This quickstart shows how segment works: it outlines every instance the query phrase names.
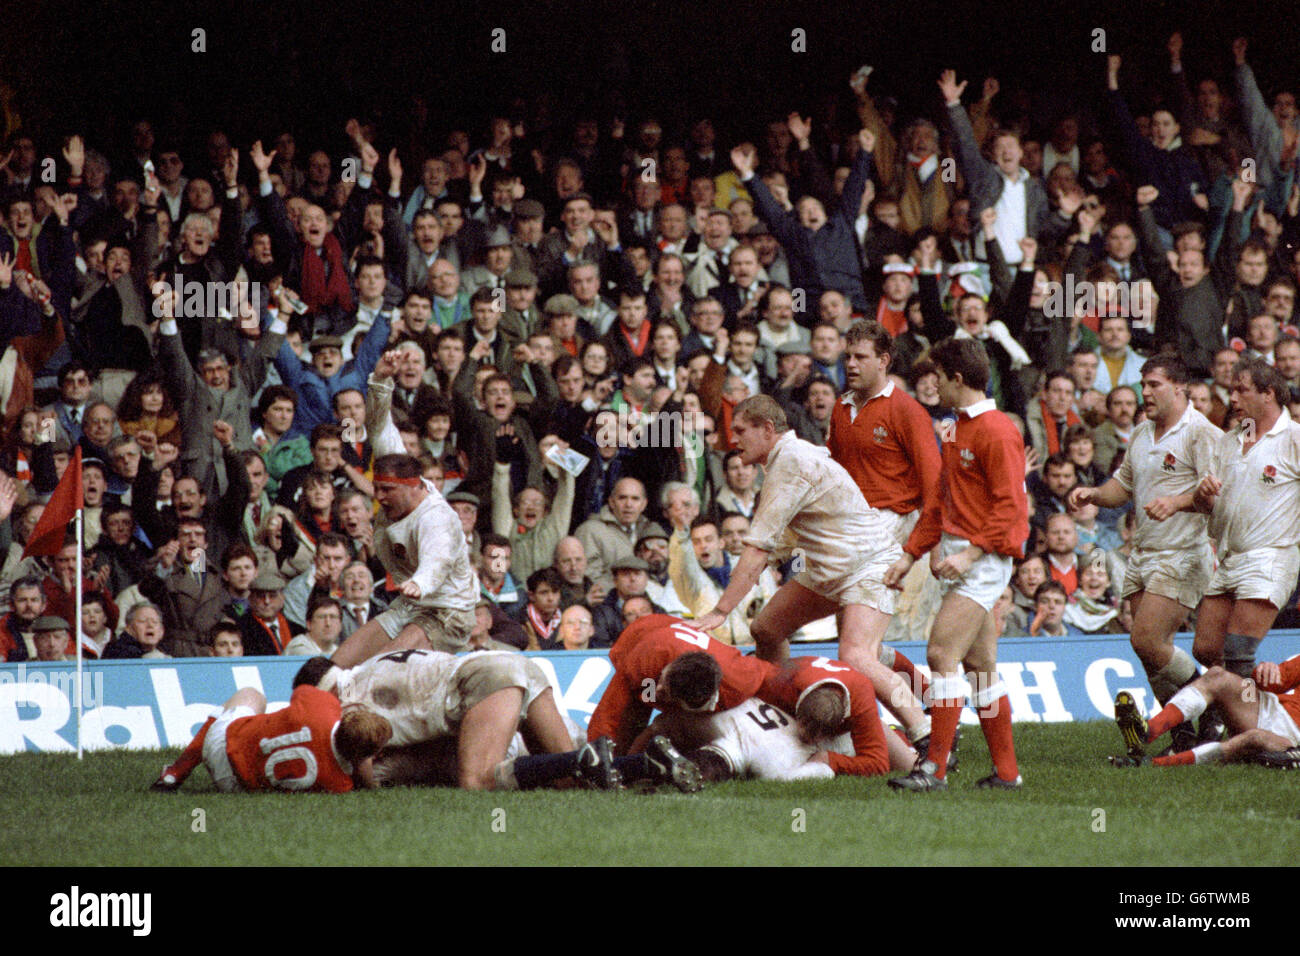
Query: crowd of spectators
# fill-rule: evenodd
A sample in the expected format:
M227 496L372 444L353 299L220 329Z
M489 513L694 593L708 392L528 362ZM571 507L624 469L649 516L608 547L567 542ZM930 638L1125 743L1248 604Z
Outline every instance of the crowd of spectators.
M894 336L893 380L931 410L937 442L946 428L927 348L949 334L980 339L992 360L991 397L1021 425L1029 452L1032 541L996 614L1006 634L1062 635L1127 630L1128 607L1118 599L1133 517L1065 503L1076 483L1099 484L1118 467L1142 410L1139 367L1155 351L1176 350L1198 378L1190 398L1216 424L1230 423L1230 370L1240 356L1262 356L1300 390L1300 335L1293 316L1300 262L1296 95L1259 89L1243 39L1224 51L1229 72L1182 60L1182 37L1172 36L1158 75L1130 76L1119 56L1100 57L1096 88L1060 115L1032 115L1025 94L985 77L978 92L938 64L936 106L908 115L857 72L846 86L850 121L825 129L800 114L757 118L752 140L722 143L707 112L672 130L648 114L625 120L582 113L540 129L504 115L485 116L484 136L462 128L399 137L376 121L338 118L351 148L331 153L285 129L271 142L235 143L214 127L197 153L185 147L195 131L135 122L120 147L23 125L21 103L8 103L0 172L4 219L0 237L0 554L0 660L56 660L76 650L47 619L74 620L75 541L49 559L21 555L74 448L81 447L85 487L84 648L103 658L327 652L385 606L393 588L378 558L365 393L382 352L401 349L392 409L407 448L458 513L482 589L474 646L547 650L609 646L628 621L655 611L702 616L726 586L762 489L762 472L734 451L731 410L754 393L774 396L801 438L825 446L833 407L845 390L844 333L859 318L877 319ZM788 569L776 566L714 636L749 644L748 623ZM929 622L914 617L897 637L924 638Z

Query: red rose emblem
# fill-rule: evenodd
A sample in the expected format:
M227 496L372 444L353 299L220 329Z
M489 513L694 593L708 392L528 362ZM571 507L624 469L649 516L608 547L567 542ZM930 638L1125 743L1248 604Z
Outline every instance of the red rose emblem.
M1164 459L1163 466L1164 469L1170 471L1174 470L1176 463L1175 456L1171 453L1167 453Z
M1276 473L1274 466L1269 465L1265 467L1264 472L1265 476L1270 478L1275 477Z

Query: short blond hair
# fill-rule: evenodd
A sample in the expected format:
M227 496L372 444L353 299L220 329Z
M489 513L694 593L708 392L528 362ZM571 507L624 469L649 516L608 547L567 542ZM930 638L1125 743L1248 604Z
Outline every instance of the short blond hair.
M773 398L767 395L760 394L745 399L736 406L733 417L742 418L752 424L771 423L776 433L782 433L790 429L785 412Z

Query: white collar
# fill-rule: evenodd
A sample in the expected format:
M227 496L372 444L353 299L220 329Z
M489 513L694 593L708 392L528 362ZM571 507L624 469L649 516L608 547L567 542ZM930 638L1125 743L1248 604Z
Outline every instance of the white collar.
M1283 431L1289 427L1292 421L1289 411L1286 407L1283 407L1275 423L1264 435L1257 438L1257 442ZM1239 424L1234 430L1239 447L1244 446L1244 440L1245 432Z
M966 407L958 410L959 414L964 414L969 418L973 419L984 413L996 410L996 402L991 398L985 398Z
M770 469L775 459L781 451L797 438L793 429L788 429L777 440L764 463L765 469Z
M891 396L895 388L895 384L892 379L887 379L886 384L879 392L869 398L863 404L879 398L887 398ZM860 407L854 400L854 391L848 390L841 398L839 403L856 409Z

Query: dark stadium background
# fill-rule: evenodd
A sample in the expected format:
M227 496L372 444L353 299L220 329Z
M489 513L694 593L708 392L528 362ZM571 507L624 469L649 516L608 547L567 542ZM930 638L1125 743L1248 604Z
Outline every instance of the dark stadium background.
M1092 29L1105 28L1109 45L1143 66L1163 65L1164 39L1172 29L1183 29L1192 76L1212 66L1226 78L1231 38L1239 32L1251 37L1251 58L1267 94L1278 82L1295 83L1300 3L1248 1L1230 5L1146 0L1084 4L913 0L887 3L744 2L410 2L403 0L334 4L300 0L199 4L160 0L7 3L0 7L0 77L16 89L28 126L46 136L80 128L93 143L119 148L132 118L147 115L161 132L178 129L195 145L210 126L220 123L239 145L292 127L301 146L344 147L339 117L376 109L387 132L401 130L412 92L428 97L434 129L480 117L489 106L508 107L503 91L551 93L559 120L581 103L608 115L626 101L632 119L652 109L670 134L697 109L711 113L725 142L733 126L838 99L847 108L847 74L864 62L877 67L870 89L900 97L902 115L938 109L934 80L941 66L953 66L976 87L992 67L1005 91L1019 84L1032 92L1036 116L1051 116L1062 93L1091 100L1101 85L1105 62L1090 50ZM497 26L507 30L507 53L490 53L490 31ZM791 29L807 29L808 53L791 53ZM190 53L193 28L207 30L207 53Z

